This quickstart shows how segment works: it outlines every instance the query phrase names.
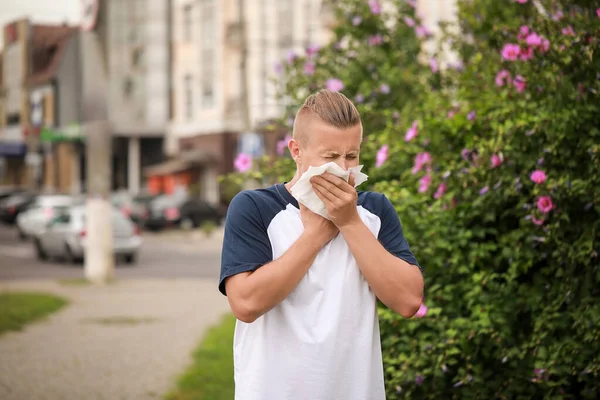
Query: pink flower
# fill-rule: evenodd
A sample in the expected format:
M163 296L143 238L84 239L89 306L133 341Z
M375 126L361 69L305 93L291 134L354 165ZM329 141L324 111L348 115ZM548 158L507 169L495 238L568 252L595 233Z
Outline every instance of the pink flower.
M318 45L314 45L314 44L306 48L306 53L308 57L318 54L319 49L320 49Z
M420 306L420 307L414 316L418 318L422 318L422 317L426 316L426 315L428 311L428 307L424 304L422 303Z
M293 50L289 50L287 57L287 60L288 64L292 64L295 60L296 59L296 55L294 51Z
M277 142L277 152L280 156L284 155L286 149L290 140L291 140L291 136L288 134L281 140Z
M467 119L471 121L475 120L476 118L476 113L475 111L471 111L467 116Z
M538 219L532 216L531 219L531 220L534 224L539 226L543 224L544 223L544 219Z
M562 10L558 10L555 14L553 14L552 18L554 21L558 21L562 19L564 15Z
M516 0L517 2L523 4L527 3L528 0Z
M234 162L234 166L238 172L242 172L243 173L248 171L252 166L252 159L248 154L244 153L239 153L236 158Z
M382 94L389 94L390 92L390 86L384 83L382 84L381 84L379 89Z
M377 34L373 36L370 36L368 39L368 44L371 46L375 46L379 45L383 43L383 39L381 34Z
M570 25L567 27L562 29L562 34L564 35L571 36L575 36L575 33L571 25Z
M377 15L381 13L381 7L378 1L376 0L369 0L369 6L372 14Z
M427 192L431 183L431 176L428 174L424 176L419 180L419 185L418 192L421 193Z
M326 89L327 89L334 92L339 92L339 91L343 90L344 86L343 82L339 79L335 78L329 78L326 82Z
M414 27L415 25L415 21L410 17L407 16L403 18L403 19L406 25L410 27Z
M500 87L504 85L506 80L507 85L511 83L511 76L509 72L509 71L504 69L504 70L499 71L496 76L495 79L496 84Z
M550 44L549 40L547 39L543 39L542 43L540 47L542 51L543 52L547 52L549 50Z
M431 58L429 62L430 68L433 73L437 73L439 69L437 61L436 62L435 58Z
M530 179L537 184L539 184L543 183L546 179L546 175L544 171L540 170L536 170L531 174Z
M415 28L415 33L417 37L421 38L426 37L430 35L430 31L429 31L426 26L420 25Z
M490 160L491 162L491 167L494 168L498 167L502 164L502 160L501 159L498 155L494 154L495 155L492 155Z
M524 78L520 75L515 76L514 85L519 93L523 92L526 88L526 83L525 78Z
M384 164L388 157L388 150L389 148L387 144L382 146L381 146L376 155L376 167L378 168L382 166Z
M519 31L519 35L516 37L520 40L524 40L527 36L529 33L529 27L527 26L521 26Z
M545 214L549 212L554 208L551 197L549 196L540 196L537 202L537 206L540 211Z
M522 61L526 61L532 59L534 55L534 51L533 47L529 47L526 49L521 49L520 54L520 58Z
M315 72L315 64L312 62L309 61L305 63L303 69L305 75L310 76L314 74Z
M600 18L600 9L599 7L596 11L597 16Z
M276 74L281 74L283 71L283 67L281 63L282 62L277 62L274 67L274 70Z
M526 37L526 42L529 46L533 46L535 47L541 45L543 38L536 33L534 32L533 32Z
M414 121L410 128L407 131L404 138L406 142L408 142L414 139L418 134L418 125L417 121Z
M360 16L356 16L354 17L353 17L352 21L352 25L354 26L358 26L362 22L362 18Z
M435 200L436 199L438 199L441 197L446 193L447 187L446 183L444 182L442 182L438 187L434 195Z
M489 191L489 187L487 186L486 186L482 188L479 192L480 195L483 195Z
M412 174L415 174L421 170L424 165L430 163L432 159L430 153L426 152L421 152L423 153L418 153L415 157L414 165L412 170Z
M504 60L515 61L517 60L520 53L520 46L517 44L511 44L509 43L504 46L502 50L502 57Z

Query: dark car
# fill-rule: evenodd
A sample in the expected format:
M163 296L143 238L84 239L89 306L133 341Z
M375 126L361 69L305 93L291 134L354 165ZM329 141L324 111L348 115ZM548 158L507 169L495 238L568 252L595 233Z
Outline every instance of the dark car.
M8 186L3 186L1 187L0 188L0 202L5 199L16 194L23 193L25 190L18 187Z
M6 198L0 202L0 220L6 223L10 224L14 224L19 213L23 211L35 200L36 196L34 193L26 192L22 192L20 193L14 194Z
M169 227L180 227L184 229L188 229L201 226L206 222L212 222L219 226L224 216L224 214L221 209L217 208L202 200L190 197L186 195L164 195L156 198L149 203L149 214L144 224L147 229L154 230L158 230Z

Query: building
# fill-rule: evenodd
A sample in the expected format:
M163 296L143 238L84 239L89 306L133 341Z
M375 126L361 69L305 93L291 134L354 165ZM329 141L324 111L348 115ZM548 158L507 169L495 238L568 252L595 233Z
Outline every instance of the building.
M171 190L178 185L197 185L202 196L209 202L217 203L219 199L218 175L232 171L234 158L240 149L259 155L268 139L252 131L263 121L281 117L285 104L278 104L275 97L277 89L272 80L276 63L281 61L292 50L302 53L307 46L324 44L329 38L324 22L322 0L196 0L173 0L173 55L172 82L174 106L165 149L172 160L144 170L158 190ZM244 41L247 46L246 69L248 100L246 109L240 68L244 51ZM245 22L246 38L242 41L240 25L242 14ZM241 11L240 4L246 7Z
M97 30L104 42L109 88L108 108L114 137L113 156L113 189L127 188L135 194L145 186L144 177L140 172L143 167L159 163L163 160L163 144L171 111L171 91L170 87L171 61L170 47L171 39L171 11L170 0L105 0L99 2L99 15Z
M33 175L26 164L27 145L26 138L27 120L29 113L26 89L24 83L27 78L29 63L29 45L30 25L28 20L19 20L6 25L3 29L3 36L4 46L2 52L2 84L1 88L2 104L0 108L0 165L2 165L2 174L0 184L27 186L32 184Z

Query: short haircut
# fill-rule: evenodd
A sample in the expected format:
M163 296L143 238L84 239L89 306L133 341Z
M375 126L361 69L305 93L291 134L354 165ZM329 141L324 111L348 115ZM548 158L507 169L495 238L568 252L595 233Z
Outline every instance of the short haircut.
M300 121L310 115L315 116L327 124L340 129L347 129L355 126L361 124L360 114L354 104L343 94L325 89L321 89L307 97L303 104L297 112L292 133L294 139L302 142L305 138L305 134L300 127Z

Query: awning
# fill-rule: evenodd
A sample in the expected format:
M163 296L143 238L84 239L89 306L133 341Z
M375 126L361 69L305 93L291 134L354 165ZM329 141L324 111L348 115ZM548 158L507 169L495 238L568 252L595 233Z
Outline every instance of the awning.
M25 156L27 151L27 147L25 143L4 143L0 142L0 156L4 156L21 157Z
M154 176L169 175L174 173L184 171L199 166L217 163L218 161L214 155L205 151L200 150L196 151L188 151L180 153L177 158L144 168L144 176Z

